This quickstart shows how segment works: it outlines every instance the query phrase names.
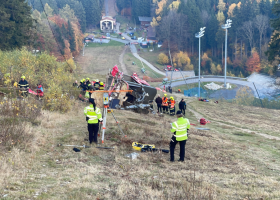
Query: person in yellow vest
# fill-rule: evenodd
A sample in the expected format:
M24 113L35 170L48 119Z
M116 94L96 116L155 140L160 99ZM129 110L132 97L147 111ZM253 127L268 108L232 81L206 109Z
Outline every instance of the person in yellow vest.
M175 115L175 103L176 103L173 97L170 97L169 102L168 100L169 107L170 115L173 115L171 116Z
M177 114L177 121L172 123L170 131L175 134L171 137L170 148L170 161L173 162L174 162L174 151L177 143L179 142L180 146L180 159L177 161L182 162L184 161L185 153L185 148L186 142L188 138L188 131L190 128L190 123L188 119L184 118L183 119L183 115L181 111L177 111L176 116Z
M167 94L164 94L164 97L162 99L162 105L163 113L168 113L168 101Z
M104 83L102 82L100 82L99 90L104 90Z
M101 111L98 107L97 109L95 102L93 98L90 98L89 101L90 105L84 108L84 113L86 117L88 123L89 141L91 145L93 142L97 144L97 139L99 127L99 122L101 122L103 121Z

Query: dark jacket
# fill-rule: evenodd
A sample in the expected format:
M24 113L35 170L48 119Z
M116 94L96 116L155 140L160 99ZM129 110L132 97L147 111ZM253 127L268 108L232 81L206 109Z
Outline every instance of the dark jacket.
M100 85L99 82L95 82L97 83L94 83L94 86L96 90L99 90Z
M155 101L157 104L162 104L162 98L158 97L157 97Z
M18 85L20 88L24 88L28 89L29 87L29 85L27 81L25 79L24 81L20 80L18 84Z
M186 102L180 101L179 105L179 109L184 109L185 111L186 107Z

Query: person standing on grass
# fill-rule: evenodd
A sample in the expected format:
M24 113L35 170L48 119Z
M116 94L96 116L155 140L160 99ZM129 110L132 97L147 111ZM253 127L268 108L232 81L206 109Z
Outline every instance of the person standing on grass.
M183 119L183 115L181 111L177 111L176 115L177 117L177 121L172 123L170 131L175 134L171 137L170 148L170 161L173 162L174 162L174 151L177 143L179 142L180 146L180 159L177 161L182 162L184 161L185 153L185 145L188 138L188 134L187 136L188 131L190 128L190 123L188 119L184 118Z
M101 122L103 121L101 111L98 107L97 109L96 106L95 102L93 98L90 98L89 101L90 105L86 107L85 106L84 113L86 116L86 118L88 123L89 141L91 145L93 142L97 144L97 139L99 127L99 122Z
M157 112L162 114L162 98L160 96L159 94L155 101L157 105L158 110L159 111Z
M186 104L186 103L183 98L179 103L179 108L184 116L185 116Z

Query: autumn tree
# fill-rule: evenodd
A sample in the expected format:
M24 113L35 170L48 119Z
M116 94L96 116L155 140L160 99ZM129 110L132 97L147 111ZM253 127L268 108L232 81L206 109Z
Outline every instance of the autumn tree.
M218 74L221 74L222 72L222 68L220 64L217 65L217 70Z
M174 66L178 67L184 70L193 70L193 65L191 65L191 61L187 53L188 52L186 52L181 51L177 53L173 56L173 60Z
M251 72L259 72L261 69L261 65L260 58L257 52L253 52L252 56L247 60L246 65L248 71Z
M165 65L163 64L168 64L169 63L169 59L167 55L163 53L160 53L158 57L158 61L156 61L160 64Z

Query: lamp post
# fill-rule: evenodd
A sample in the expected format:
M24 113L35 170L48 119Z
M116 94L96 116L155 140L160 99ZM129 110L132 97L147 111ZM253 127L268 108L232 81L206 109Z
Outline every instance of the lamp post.
M195 36L197 38L199 38L199 82L198 93L198 97L200 97L200 81L201 83L200 78L200 70L201 66L200 61L200 51L201 53L200 46L201 46L200 43L200 39L203 35L204 37L205 28L207 27L202 27L204 28L200 28L200 32L196 33Z
M227 31L228 31L227 29L231 27L232 21L233 20L227 19L226 22L226 24L222 25L222 28L226 30L225 41L225 68L224 73L225 71L224 80L224 86L226 89L226 80L227 64Z

